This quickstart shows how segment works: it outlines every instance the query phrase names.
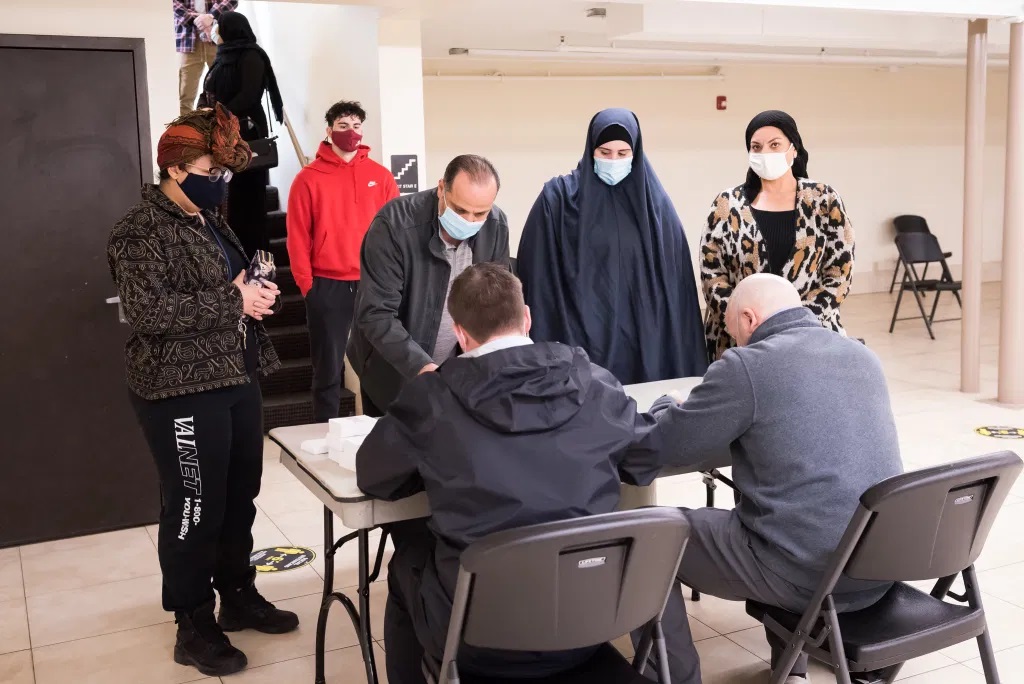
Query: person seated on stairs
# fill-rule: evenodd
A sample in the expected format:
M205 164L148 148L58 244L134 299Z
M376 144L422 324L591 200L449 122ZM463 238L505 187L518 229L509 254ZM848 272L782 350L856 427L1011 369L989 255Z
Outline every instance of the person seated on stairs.
M756 273L742 280L732 293L724 316L729 335L740 345L725 351L685 400L677 396L662 397L651 409L666 449L665 463L679 467L697 463L730 448L737 503L734 510L706 508L686 511L692 532L677 575L681 582L701 592L730 600L752 600L801 614L820 583L826 566L863 494L870 487L903 471L897 433L881 362L864 344L822 327L815 313L804 307L795 286L783 277ZM837 610L844 612L867 608L883 596L892 584L844 579L836 587ZM684 603L670 598L663 624L671 656L686 658L692 652ZM789 684L806 684L807 657L803 654L786 679ZM773 668L785 646L770 630Z
M369 158L370 148L361 143L366 114L358 102L341 101L331 106L326 115L326 140L321 143L315 160L295 177L289 195L287 214L287 249L292 272L306 304L313 372L314 421L322 422L338 417L344 383L344 360L360 278L360 247L375 215L389 201L400 195L391 171Z

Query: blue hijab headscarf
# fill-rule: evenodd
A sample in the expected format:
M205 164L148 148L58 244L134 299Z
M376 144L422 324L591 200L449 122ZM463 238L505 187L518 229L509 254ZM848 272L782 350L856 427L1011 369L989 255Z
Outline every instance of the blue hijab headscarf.
M595 363L608 369L624 385L705 374L707 353L690 253L680 219L644 153L639 121L629 109L606 109L591 120L583 157L575 171L547 182L528 217L518 251L518 272L533 319L531 337L536 341L553 341L582 347ZM632 172L616 186L608 185L594 173L594 151L604 130L617 124L626 130L633 153Z

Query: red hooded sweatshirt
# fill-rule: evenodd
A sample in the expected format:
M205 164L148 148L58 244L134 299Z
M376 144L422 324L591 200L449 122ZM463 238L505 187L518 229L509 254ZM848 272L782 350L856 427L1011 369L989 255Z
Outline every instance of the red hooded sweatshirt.
M375 215L382 206L400 195L391 171L367 157L370 147L360 145L353 160L345 163L333 150L330 143L322 142L318 150L316 160L301 170L294 180L289 195L287 214L287 247L293 276L303 296L311 289L314 276L345 281L357 281L360 277L360 250L363 239Z

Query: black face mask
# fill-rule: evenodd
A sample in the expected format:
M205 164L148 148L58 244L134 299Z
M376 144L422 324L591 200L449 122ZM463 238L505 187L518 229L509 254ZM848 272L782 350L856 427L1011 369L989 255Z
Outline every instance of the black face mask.
M220 206L225 199L227 188L226 182L222 179L211 181L209 177L189 173L184 180L177 183L187 198L196 206L202 210L213 210Z

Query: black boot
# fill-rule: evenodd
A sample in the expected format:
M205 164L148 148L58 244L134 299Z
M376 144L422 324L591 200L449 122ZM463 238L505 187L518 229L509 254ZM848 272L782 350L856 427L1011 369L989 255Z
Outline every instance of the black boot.
M175 612L176 622L178 626L174 657L175 662L196 667L202 674L213 677L228 675L241 671L247 666L247 659L244 653L231 645L230 641L214 619L214 601L212 600L192 612Z
M239 589L220 591L221 603L218 623L224 631L231 632L250 629L269 634L281 634L295 630L299 623L298 617L295 613L278 609L258 592L253 582Z

